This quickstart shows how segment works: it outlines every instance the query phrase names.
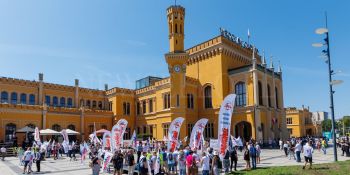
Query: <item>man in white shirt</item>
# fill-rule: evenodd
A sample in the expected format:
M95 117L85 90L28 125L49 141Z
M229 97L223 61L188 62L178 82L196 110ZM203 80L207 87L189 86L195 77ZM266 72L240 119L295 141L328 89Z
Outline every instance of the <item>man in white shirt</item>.
M310 145L312 144L310 140L303 148L303 152L305 160L305 163L303 167L304 170L308 162L310 165L310 170L312 167L312 157L313 149Z
M201 160L202 170L202 174L205 175L209 175L210 169L210 159L208 155L206 155L205 151L204 153L203 151Z
M301 162L301 157L300 156L302 148L302 146L300 142L301 141L297 141L297 143L295 147L296 159L297 162Z
M280 138L279 142L280 150L284 149L283 148L283 142Z
M6 149L3 145L3 147L1 147L1 151L2 161L4 161L6 153Z

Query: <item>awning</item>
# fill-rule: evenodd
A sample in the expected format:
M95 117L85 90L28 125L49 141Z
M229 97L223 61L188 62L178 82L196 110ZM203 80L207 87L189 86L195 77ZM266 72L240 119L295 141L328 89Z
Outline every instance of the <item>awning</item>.
M31 132L35 132L35 129L31 128L27 126L25 126L25 127L20 129L15 132L20 133L24 133Z
M67 134L70 135L79 135L80 133L76 131L70 129L66 129ZM61 130L61 132L62 132L62 131Z
M59 135L62 133L53 130L51 129L43 129L45 130L40 130L40 135Z
M97 131L96 130L96 134L102 133L102 134L106 132L111 132L105 129L101 129Z

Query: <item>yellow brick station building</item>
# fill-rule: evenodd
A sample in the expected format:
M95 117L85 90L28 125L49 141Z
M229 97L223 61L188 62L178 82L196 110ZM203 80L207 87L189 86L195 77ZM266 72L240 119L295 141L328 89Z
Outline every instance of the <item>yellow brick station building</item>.
M283 98L282 73L280 66L276 73L272 62L268 67L265 58L260 56L257 49L222 28L219 35L192 47L184 50L185 26L185 9L177 4L166 9L168 25L169 52L165 54L165 58L170 76L165 78L147 77L136 82L136 89L127 89L115 87L110 89L106 86L105 90L95 90L79 87L79 80L75 81L75 86L67 86L47 83L43 81L43 74L39 74L39 81L20 80L11 78L0 78L0 85L1 99L0 112L1 128L0 139L10 142L13 131L27 125L58 130L65 128L70 128L82 133L82 139L86 139L93 130L93 123L96 123L96 129L106 128L110 129L115 122L122 118L129 122L125 139L129 139L134 129L140 135L149 135L157 139L162 139L167 134L170 122L177 117L184 117L185 121L181 127L180 138L188 136L197 120L204 118L210 119L204 131L205 139L217 137L218 115L221 103L226 96L231 93L237 93L236 105L232 118L231 135L240 136L246 140L252 137L257 140L262 140L266 142L270 139L285 138L289 137L286 126Z
M315 136L322 136L322 130L321 123L319 122L313 121L312 116L312 112L309 111L309 108L305 108L304 106L300 109L298 109L294 107L290 107L285 109L286 111L286 119L287 129L291 137L296 137Z

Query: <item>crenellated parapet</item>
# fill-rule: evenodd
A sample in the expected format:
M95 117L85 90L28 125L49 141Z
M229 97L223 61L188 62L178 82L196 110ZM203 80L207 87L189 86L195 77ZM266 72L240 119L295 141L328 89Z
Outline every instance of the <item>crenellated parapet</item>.
M188 65L194 64L205 59L215 56L219 54L223 54L229 57L236 59L241 62L245 64L247 64L251 63L251 61L252 49L244 47L243 47L239 44L228 39L221 35L202 43L195 46L191 48L186 51L189 55L189 59L187 62ZM256 59L257 59L259 63L261 59L261 56L257 54L256 55Z
M33 80L33 81L28 80L20 79L5 77L0 77L0 83L14 85L22 86L37 87L39 83L39 82Z
M198 79L186 76L186 83L194 85L199 85L199 80Z
M105 92L106 95L109 96L117 94L128 94L133 95L135 93L134 90L130 89L122 88L115 87L106 91Z
M74 90L74 86L63 85L51 83L44 83L43 85L44 89L56 90L61 91L66 91L73 92Z

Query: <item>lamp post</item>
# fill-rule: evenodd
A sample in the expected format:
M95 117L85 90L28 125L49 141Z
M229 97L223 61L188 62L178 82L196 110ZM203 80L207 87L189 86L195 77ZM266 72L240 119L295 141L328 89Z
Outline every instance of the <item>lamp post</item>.
M336 74L337 73L332 70L331 63L330 51L329 42L329 33L327 21L327 13L325 13L326 23L326 28L320 28L316 30L316 34L322 35L325 34L326 36L325 40L324 38L325 43L321 43L311 44L315 47L319 47L326 46L326 49L322 50L323 56L325 59L327 64L328 64L329 84L330 100L330 106L332 118L332 129L333 141L334 161L337 161L337 156L336 139L335 126L334 108L334 104L333 95L335 91L333 91L333 85L341 84L344 81L340 80L333 80L332 76Z

